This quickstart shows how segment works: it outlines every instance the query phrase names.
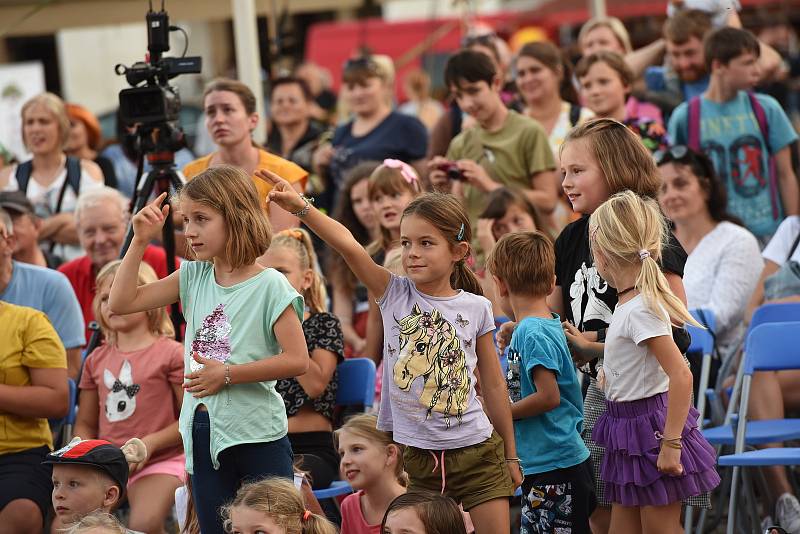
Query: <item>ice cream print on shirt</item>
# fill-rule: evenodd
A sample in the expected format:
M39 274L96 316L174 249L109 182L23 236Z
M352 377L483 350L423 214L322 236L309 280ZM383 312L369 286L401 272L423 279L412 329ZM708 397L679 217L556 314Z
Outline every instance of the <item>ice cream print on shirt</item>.
M611 322L613 312L606 303L601 300L600 295L607 292L609 286L597 271L595 266L588 267L584 261L575 273L574 280L570 286L570 303L575 325L578 329L582 329L584 323L593 320L599 320L607 324ZM583 308L584 297L587 302Z
M219 304L211 313L204 318L201 326L195 333L191 346L192 353L197 353L199 356L224 362L230 358L231 354L230 336L231 330L231 325L225 311L224 304ZM190 358L190 368L192 372L202 369L203 365Z
M426 418L431 416L433 411L443 414L445 423L449 428L453 415L460 422L467 405L470 388L470 378L460 340L455 329L438 310L423 312L418 305L413 305L412 313L398 320L399 334L399 356L393 367L393 379L398 388L403 391L409 391L414 381L421 376L425 384L418 400L421 405L426 407Z
M109 391L105 403L105 414L109 422L115 422L122 421L132 416L136 408L136 395L141 387L137 384L133 383L132 372L132 366L128 360L124 360L117 378L107 367L103 374L104 384Z

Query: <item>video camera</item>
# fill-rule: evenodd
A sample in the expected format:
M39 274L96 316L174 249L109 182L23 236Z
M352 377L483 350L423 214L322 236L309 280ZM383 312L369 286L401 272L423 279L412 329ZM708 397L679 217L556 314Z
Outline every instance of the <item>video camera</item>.
M162 57L163 52L170 50L169 39L169 31L181 31L186 34L181 28L169 25L169 18L162 1L161 11L157 12L153 11L151 2L146 18L148 33L148 46L149 56L147 61L134 63L130 68L120 64L116 64L115 71L118 75L124 75L131 88L119 92L120 116L124 123L131 125L138 124L146 128L169 126L168 123L177 121L180 109L180 100L177 89L169 85L168 81L181 74L201 72L202 58L197 56L186 57L185 53L188 46L188 39L182 58ZM140 86L143 82L147 84Z

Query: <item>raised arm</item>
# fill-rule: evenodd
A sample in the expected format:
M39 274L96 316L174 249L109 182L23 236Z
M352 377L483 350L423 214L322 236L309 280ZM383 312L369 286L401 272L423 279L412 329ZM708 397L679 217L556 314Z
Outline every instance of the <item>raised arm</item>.
M149 284L138 286L138 270L148 243L162 234L161 230L169 211L169 205L160 206L167 195L163 192L159 197L139 211L132 219L134 236L114 279L109 296L109 306L112 312L118 314L127 314L166 306L178 300L179 296L179 271L175 271L165 278Z
M363 247L346 227L308 204L306 200L287 182L277 175L266 170L257 170L255 174L272 186L272 190L269 194L268 201L273 202L290 213L298 213L308 205L308 212L302 216L303 223L341 255L356 276L374 295L381 296L385 293L391 276L389 271L383 267L375 263Z

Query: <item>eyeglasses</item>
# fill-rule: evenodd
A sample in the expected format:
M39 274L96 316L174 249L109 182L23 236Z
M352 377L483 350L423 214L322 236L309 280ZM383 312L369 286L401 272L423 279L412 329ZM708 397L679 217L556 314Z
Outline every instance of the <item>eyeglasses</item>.
M664 149L660 149L653 154L657 166L668 163L669 161L686 159L688 157L694 156L694 153L685 145L677 145Z
M362 57L352 58L347 60L344 65L344 71L355 70L366 70L375 73L379 72L378 64L369 56L360 56Z
M713 180L716 175L714 165L710 158L702 152L697 152L685 145L677 145L664 149L656 151L653 155L656 165L661 166L672 162L676 162L689 165L698 177Z
M474 45L478 45L494 47L495 43L496 35L493 33L489 33L487 34L479 34L467 35L462 38L461 43L461 48L468 48Z

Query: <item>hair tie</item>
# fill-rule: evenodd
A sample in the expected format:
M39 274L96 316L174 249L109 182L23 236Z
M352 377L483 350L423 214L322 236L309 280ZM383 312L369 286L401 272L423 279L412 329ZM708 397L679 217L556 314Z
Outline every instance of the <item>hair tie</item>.
M304 510L302 517L302 521L305 522L310 518L312 514L311 511L306 509L307 510Z
M399 171L408 184L416 188L418 185L418 176L416 171L409 164L397 159L386 159L381 163L386 167L399 170Z
M460 227L459 231L456 237L457 241L461 242L464 239L465 225L463 222Z
M647 258L651 257L651 255L649 251L645 249L641 249L638 254L639 254L639 257L642 262Z

